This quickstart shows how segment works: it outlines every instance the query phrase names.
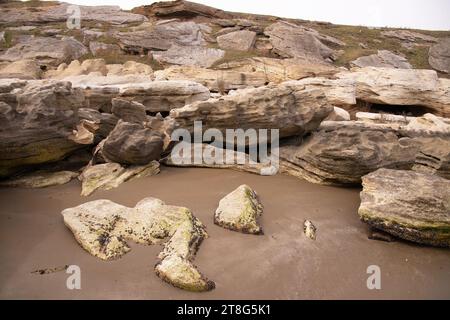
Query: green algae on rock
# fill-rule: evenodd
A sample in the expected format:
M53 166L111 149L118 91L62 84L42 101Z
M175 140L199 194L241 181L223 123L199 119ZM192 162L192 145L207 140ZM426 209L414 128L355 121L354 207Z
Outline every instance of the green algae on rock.
M381 169L363 177L363 190L361 194L361 205L359 209L360 219L373 227L403 239L422 244L441 247L450 247L450 180L434 175L410 171Z
M89 166L83 171L79 178L82 182L82 189L81 196L88 196L99 189L106 190L110 190L117 187L124 182L137 178L155 175L159 173L159 162L153 161L148 164L141 166L131 166L125 167L115 163L107 163Z
M118 259L131 250L126 241L131 241L145 245L161 244L166 240L163 251L159 255L160 261L155 267L156 274L163 280L181 289L198 292L212 290L215 286L213 282L206 279L192 263L199 246L204 239L208 237L205 226L186 208L167 205L159 199L151 198L144 198L133 208L126 207L107 200L98 200L86 203L74 208L65 209L62 213L65 225L73 232L76 239L83 248L91 254L103 260L111 260Z
M220 202L215 214L214 223L222 227L235 231L251 234L263 234L263 230L257 221L258 217L262 215L263 207L259 201L256 192L251 189L248 185L242 185L219 201Z

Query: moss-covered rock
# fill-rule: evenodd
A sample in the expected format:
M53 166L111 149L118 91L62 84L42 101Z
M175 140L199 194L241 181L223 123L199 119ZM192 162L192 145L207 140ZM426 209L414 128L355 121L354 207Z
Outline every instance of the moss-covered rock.
M68 171L47 172L45 171L38 171L30 174L23 175L7 180L0 182L0 186L10 187L29 188L42 188L57 185L61 185L69 182L73 179L78 176L78 172Z
M131 241L145 245L159 244L165 242L163 251L159 255L160 261L155 267L156 274L165 281L175 286L186 290L198 292L214 289L214 283L206 279L197 269L192 262L200 244L208 236L204 225L186 208L167 205L159 199L151 198L145 198L133 208L126 207L107 200L98 200L86 203L74 208L65 209L62 213L66 226L72 231L76 239L84 249L93 255L103 260L113 260L121 257L131 250L126 241Z
M252 234L263 234L263 230L257 221L258 217L262 215L263 209L262 205L259 201L256 192L246 185L242 185L223 198L220 202L215 214L214 220L215 224L234 231Z
M359 209L359 214L362 220L375 228L389 233L403 239L423 244L442 247L450 247L450 181L439 176L411 171L381 169L363 177L363 190L361 194L361 205Z

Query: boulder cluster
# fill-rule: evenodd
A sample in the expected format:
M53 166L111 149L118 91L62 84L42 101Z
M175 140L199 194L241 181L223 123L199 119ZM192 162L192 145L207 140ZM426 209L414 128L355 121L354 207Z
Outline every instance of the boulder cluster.
M81 6L81 26L77 30L66 26L68 4L53 2L17 6L8 1L0 5L0 185L7 187L43 187L66 183L75 178L81 181L83 196L89 196L97 190L108 190L132 179L156 175L167 166L229 168L259 174L267 171L266 164L240 150L226 149L226 145L172 141L172 133L177 129L185 129L193 135L195 121L202 121L202 130L213 129L223 134L229 129L279 129L279 172L315 183L337 186L362 186L360 218L369 225L397 237L422 244L450 247L450 38L448 33L423 34L415 31L386 29L380 30L361 29L359 33L374 36L353 42L357 34L341 38L336 26L297 20L233 13L186 1L178 0L139 7L128 12L116 7ZM201 274L192 262L199 245L207 236L204 225L186 208L165 205L160 199L146 198L131 209L107 200L92 201L63 211L64 221L84 249L103 260L117 259L130 250L126 240L149 245L166 242L155 270L160 278L180 288L195 291L210 291L215 285ZM262 212L262 206L253 190L244 184L221 200L214 217L215 223L227 229L254 234L262 234L262 226L256 221ZM248 160L244 163L231 164L191 161L193 153L177 155L171 152L175 145ZM407 54L424 49L428 53L424 68ZM305 235L316 240L316 228L311 221L305 221ZM349 53L361 52L355 59L343 62ZM389 51L396 44L399 52Z

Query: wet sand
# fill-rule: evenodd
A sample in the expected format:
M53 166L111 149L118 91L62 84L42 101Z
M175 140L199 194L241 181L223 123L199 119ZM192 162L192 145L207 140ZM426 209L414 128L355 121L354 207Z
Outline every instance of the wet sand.
M160 175L126 183L114 190L97 192L89 198L80 197L80 183L76 180L66 185L34 190L20 189L0 189L0 298L65 299L283 299L412 299L450 298L450 250L420 246L402 241L391 243L369 240L367 226L360 221L357 214L360 190L328 187L316 185L286 176L265 177L226 170L163 167ZM79 246L70 231L65 227L60 213L63 209L96 199L109 199L124 205L133 206L140 200L149 196L159 198L169 204L189 207L206 226L210 237L200 247L195 263L205 275L216 283L216 289L207 293L191 293L175 288L160 280L152 270L161 247L132 245L133 250L118 261L104 262L90 255ZM213 214L220 199L242 183L248 184L257 191L265 208L261 222L265 232L264 236L245 235L223 229L213 224ZM57 267L74 264L81 267L81 290L68 290L65 285L68 275L64 271L45 275L32 274L32 270ZM381 290L368 291L366 270L369 265L378 265L381 269ZM312 220L318 228L317 241L308 240L303 233L304 219Z

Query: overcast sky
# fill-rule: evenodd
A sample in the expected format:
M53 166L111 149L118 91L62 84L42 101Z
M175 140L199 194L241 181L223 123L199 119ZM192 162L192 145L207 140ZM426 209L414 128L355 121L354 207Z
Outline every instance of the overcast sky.
M324 21L340 24L359 25L385 27L402 27L435 30L450 30L450 0L274 0L196 0L195 2L201 3L225 10L230 11L266 14L282 17L296 18L309 20ZM130 9L137 6L156 2L149 0L66 0L65 2L87 5L119 5L124 9Z

